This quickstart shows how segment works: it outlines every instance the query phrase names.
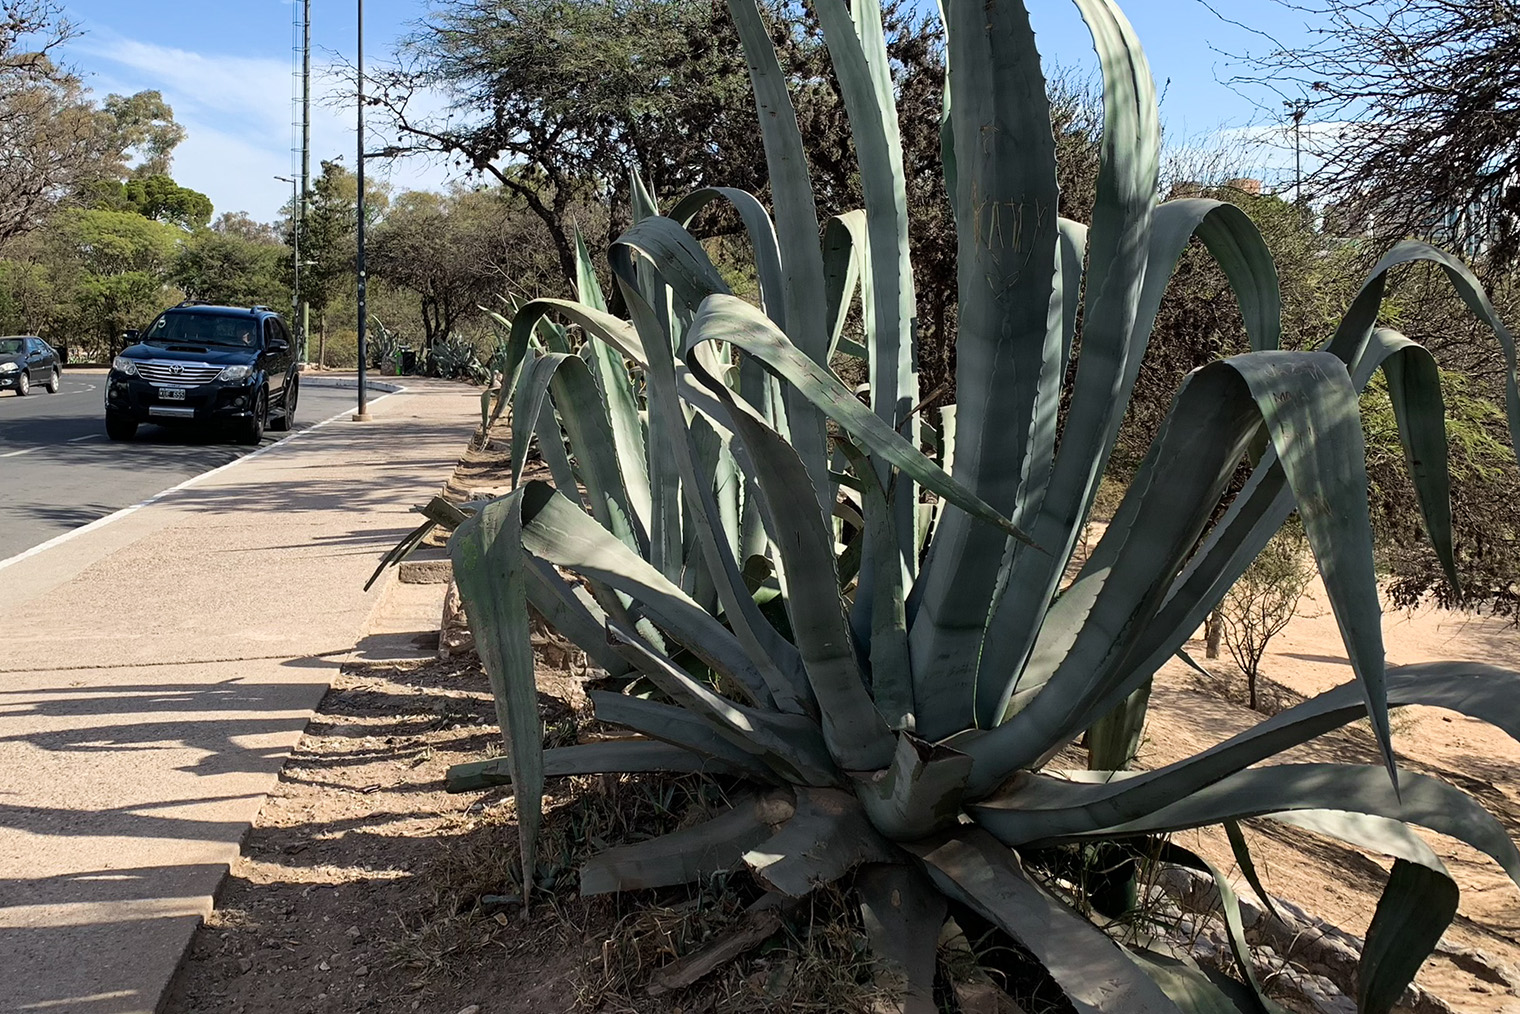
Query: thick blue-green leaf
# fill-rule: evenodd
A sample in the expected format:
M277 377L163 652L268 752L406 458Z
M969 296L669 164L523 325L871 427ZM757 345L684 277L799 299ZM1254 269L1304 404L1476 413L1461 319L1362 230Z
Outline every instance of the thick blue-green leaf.
M773 701L764 677L740 642L723 626L650 565L564 497L543 483L531 482L522 487L528 499L523 513L522 544L529 552L557 566L564 567L634 598L649 616L709 666L730 679L755 700L769 704Z
M659 772L734 775L747 773L746 768L716 760L667 743L644 740L618 740L550 749L544 752L544 772L546 777L594 774ZM489 760L452 765L445 774L445 789L452 793L514 786L511 758L494 758Z
M1358 1010L1364 1014L1390 1014L1423 963L1435 949L1457 910L1460 891L1453 879L1427 867L1400 859L1396 860L1369 927L1358 971Z
M939 888L1010 934L1038 960L1065 992L1077 1014L1176 1014L1178 1007L1126 957L1120 945L1049 895L1027 877L1015 855L982 830L964 829L953 833L904 846L923 861L924 867Z
M838 351L864 358L869 358L869 350L851 341L842 340L842 333L857 289L859 289L863 306L871 302L869 265L864 261L867 242L867 222L864 210L856 210L828 218L824 226L823 252L830 340L830 355Z
M951 200L957 211L958 293L956 474L974 494L1002 515L1013 516L1018 489L1029 468L1044 464L1026 460L1032 427L1043 421L1033 410L1041 384L1059 386L1062 298L1058 287L1057 190L1048 103L1032 28L1023 4L956 3L947 5L950 122L955 148L955 191ZM915 593L918 604L910 634L919 732L934 739L973 724L975 670L988 618L987 606L1007 539L958 509L944 509Z
M1020 823L1015 812L1022 807L1019 789L993 803L972 805L969 810L974 821L1013 847L1041 847L1067 840L1162 833L1286 811L1335 809L1390 818L1452 836L1489 855L1520 886L1520 854L1503 825L1469 795L1438 779L1408 771L1400 771L1397 791L1385 772L1374 766L1338 764L1287 764L1241 770L1137 819L1116 823L1086 832L1027 840L1010 825ZM1061 788L1051 783L1044 788L1052 796ZM1041 783L1059 781L1036 776Z
M530 556L524 560L528 602L542 614L551 627L586 652L589 659L612 676L624 676L631 668L630 664L606 642L605 629L608 613L595 596L578 582L567 581L553 566Z
M468 611L478 650L491 683L497 716L518 797L516 806L524 896L533 886L545 774L533 655L529 637L526 585L521 537L525 488L489 504L459 526L449 541L454 576Z
M751 411L735 400L721 380L706 372L695 355L687 356L694 375L727 407L732 427L743 445L743 467L759 486L762 511L780 557L782 584L795 642L803 660L831 753L845 770L866 771L884 768L892 753L892 739L885 723L866 690L840 595L831 525L826 524L803 465L792 446ZM784 344L785 340L762 315L741 301L730 299L716 308L710 300L694 320L688 336L693 343L724 337L722 306L743 307L750 319L759 321ZM878 425L885 425L856 402L856 407ZM799 359L814 371L817 366L799 355Z
M785 313L788 337L808 358L825 365L830 347L822 255L819 243L820 227L800 131L784 74L772 45L757 0L727 0L741 41L753 87L771 187L775 223L785 275ZM832 499L827 477L827 446L824 417L794 391L786 391L787 430L805 464L821 503Z
M1174 413L1115 518L1073 586L1052 611L1028 671L1033 681L1055 673L1025 709L966 749L979 761L972 790L987 791L1014 770L1029 764L1091 724L1139 687L1149 675L1126 663L1146 633L1169 581L1190 547L1170 540L1180 532L1196 540L1195 515L1182 525L1168 511L1195 512L1200 505L1166 504L1178 488L1162 469L1186 466L1167 446ZM1394 767L1388 738L1379 604L1373 565L1363 442L1355 393L1343 367L1329 354L1266 351L1239 356L1202 368L1179 396L1179 405L1201 378L1237 373L1238 382L1217 387L1216 392L1260 416L1282 461L1360 684L1390 773ZM1200 466L1205 474L1224 464L1227 479L1230 462L1209 456ZM1207 435L1183 433L1178 439L1212 441ZM1243 430L1224 428L1219 434L1240 437ZM1150 540L1161 530L1167 534L1157 545ZM1202 505L1204 515L1217 496Z
M711 483L700 475L693 435L678 390L677 364L662 343L651 343L646 375L651 388L651 434L658 425L668 445L675 473L692 508L690 517L712 576L714 590L735 632L761 671L777 706L786 712L814 714L816 710L802 656L761 614L746 585L728 533L721 530L723 519ZM731 392L721 380L713 378L704 370L696 378L704 384L722 389L723 398L716 400L711 422L729 426L732 409ZM634 319L652 327L652 311L620 273L619 282ZM692 334L700 333L701 315L692 325Z
M905 606L906 588L892 521L890 494L883 486L865 454L848 441L841 439L835 445L846 455L862 487L863 532L875 535L872 539L862 538L862 553L874 553L869 582L863 567L850 620L858 641L866 646L870 669L869 682L874 703L892 730L913 728L914 700L908 649Z
M983 502L865 408L835 376L808 360L757 310L742 300L717 294L706 301L693 324L693 334L701 327L700 335L688 339L688 350L707 340L725 340L760 360L839 424L850 437L922 485L952 501L963 510L1017 538L1025 537L1004 517Z
M1492 329L1507 362L1506 384L1508 416L1512 443L1516 456L1520 461L1520 381L1517 377L1517 351L1514 336L1499 318L1486 293L1472 272L1452 255L1421 242L1406 240L1398 244L1378 262L1326 348L1349 365L1357 361L1376 324L1386 284L1386 274L1396 266L1424 260L1440 267L1474 315Z
M859 898L862 917L873 953L888 964L905 985L900 1000L901 1014L937 1014L933 993L937 964L938 943L947 912L946 898L912 865L872 864L860 868L852 883Z
M713 725L698 713L673 705L620 693L592 690L588 695L593 705L597 720L624 727L678 747L696 756L709 759L717 766L764 781L777 782L781 776L764 763L764 759L737 747L717 732Z

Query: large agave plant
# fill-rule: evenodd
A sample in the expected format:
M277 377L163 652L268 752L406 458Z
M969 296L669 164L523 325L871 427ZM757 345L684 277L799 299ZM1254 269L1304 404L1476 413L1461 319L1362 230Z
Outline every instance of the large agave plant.
M774 197L773 217L750 194L715 188L660 214L643 192L635 223L610 249L611 268L631 320L611 316L583 249L580 301L533 300L513 316L507 365L515 373L515 463L536 431L555 483L529 482L459 523L450 550L495 694L509 755L452 772L456 787L510 781L516 788L526 883L530 882L545 777L592 772L703 771L752 781L755 795L708 824L599 855L581 873L586 894L678 884L743 861L773 890L796 896L851 874L877 948L908 972L910 1009L926 1010L946 894L1003 928L1045 964L1079 1011L1266 1010L1240 942L1242 992L1159 950L1122 947L1026 874L1023 858L1066 843L1126 842L1175 862L1200 862L1155 837L1186 827L1260 817L1305 826L1396 858L1368 937L1358 998L1363 1011L1388 1011L1456 911L1455 883L1411 825L1448 833L1487 853L1520 884L1520 853L1494 818L1458 789L1394 766L1388 707L1427 703L1486 719L1520 739L1519 675L1455 662L1384 669L1357 392L1384 370L1434 547L1454 580L1441 392L1430 354L1376 322L1387 272L1411 260L1437 263L1498 338L1508 362L1510 428L1520 450L1514 343L1468 270L1425 244L1403 243L1379 263L1335 333L1319 351L1280 351L1276 271L1259 234L1238 208L1202 199L1157 203L1158 124L1153 82L1129 24L1109 0L1077 0L1103 65L1105 120L1096 212L1089 228L1060 218L1045 82L1023 4L944 0L949 69L944 158L959 239L958 394L936 460L911 441L917 402L904 178L879 10L868 0L814 0L851 120L866 208L819 225L794 112L755 0L729 0L751 68ZM1309 538L1357 678L1202 753L1156 771L1128 772L1151 680L1295 508ZM1228 274L1255 349L1189 375L1113 521L1068 588L1060 585L1110 454L1175 260L1196 236ZM646 738L542 750L526 610L529 602L610 672L642 674L656 694L593 693L597 716ZM709 201L728 201L748 228L761 290L759 308L734 297L685 225ZM1329 730L1369 715L1384 765L1257 764ZM828 368L837 351L868 360L868 405ZM1221 521L1206 527L1233 471L1247 457L1259 463ZM1051 771L1044 765L1086 733L1092 771ZM866 328L863 345L842 342L843 320L858 291Z

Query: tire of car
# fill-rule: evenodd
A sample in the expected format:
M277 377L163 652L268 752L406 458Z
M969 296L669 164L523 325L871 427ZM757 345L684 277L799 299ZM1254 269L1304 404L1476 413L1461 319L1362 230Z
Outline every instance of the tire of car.
M269 429L279 432L287 432L293 429L294 421L299 395L299 380L292 380L287 387L284 397L284 403L281 415L270 422Z
M61 377L59 368L55 366L50 373L49 378L45 386L49 394L57 394L61 385Z
M107 412L105 426L108 437L114 441L130 441L135 435L139 424L135 421L116 413Z
M18 376L16 390L18 397L24 397L28 395L30 391L30 380L28 371L22 370Z
M241 423L237 437L237 441L241 444L251 446L257 445L262 441L265 429L268 422L268 411L267 394L264 390L260 390L255 408L250 418Z

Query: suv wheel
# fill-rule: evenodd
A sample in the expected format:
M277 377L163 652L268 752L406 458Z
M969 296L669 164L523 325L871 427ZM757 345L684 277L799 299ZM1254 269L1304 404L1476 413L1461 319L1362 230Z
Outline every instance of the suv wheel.
M291 380L286 388L284 396L284 403L281 415L270 423L270 429L281 432L287 432L293 429L295 416L299 395L299 384L298 380Z
M22 370L18 377L16 390L18 397L24 397L28 395L30 391L30 381L29 374L26 370Z
M107 412L105 426L108 437L114 441L124 441L131 440L135 435L138 425L134 420L116 413Z
M261 443L268 420L267 392L260 390L254 410L250 418L242 422L237 437L239 443L251 446Z
M54 367L45 386L48 393L55 394L59 392L61 380L60 371L58 367Z

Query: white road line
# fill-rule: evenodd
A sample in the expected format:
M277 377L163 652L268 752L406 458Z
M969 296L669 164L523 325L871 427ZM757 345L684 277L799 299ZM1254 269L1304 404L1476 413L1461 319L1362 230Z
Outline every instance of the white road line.
M20 450L8 452L0 454L0 458L6 458L18 456L34 452L43 449L42 445Z
M93 433L73 438L69 438L67 442L78 442L88 440L99 439L100 434Z
M346 408L338 413L227 463L194 476L133 505L119 510L55 537L0 562L1 570L89 532L103 527L139 511L178 491L191 487L212 476L288 444L302 436L353 414L353 408ZM383 400L392 394L405 392L407 388L399 386L393 391L367 401L372 405ZM27 451L13 452L9 456L41 448L31 448Z

